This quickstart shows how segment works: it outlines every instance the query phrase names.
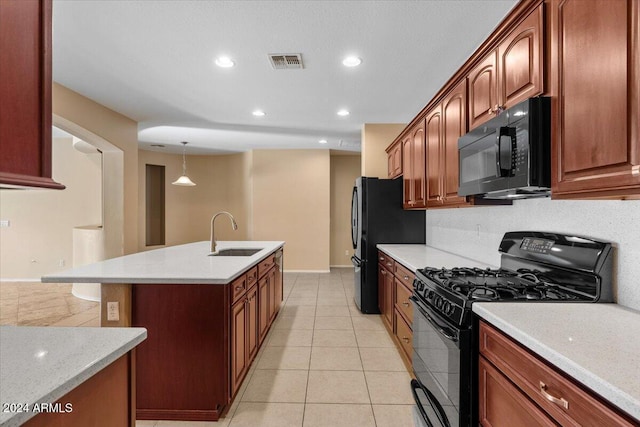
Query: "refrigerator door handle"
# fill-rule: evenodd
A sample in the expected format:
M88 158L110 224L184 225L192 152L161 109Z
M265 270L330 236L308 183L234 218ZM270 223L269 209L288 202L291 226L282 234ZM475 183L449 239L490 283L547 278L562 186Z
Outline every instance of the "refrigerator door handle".
M357 247L357 241L359 237L358 234L358 225L359 217L358 219L359 214L358 197L357 187L354 185L352 195L352 207L351 216L352 238L352 244L354 249L358 248Z

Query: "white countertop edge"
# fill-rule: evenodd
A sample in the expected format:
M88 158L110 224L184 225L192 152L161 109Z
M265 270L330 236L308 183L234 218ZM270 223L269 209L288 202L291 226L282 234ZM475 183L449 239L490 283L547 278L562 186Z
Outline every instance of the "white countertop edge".
M147 260L157 254L169 252L176 254L183 255L188 251L197 250L198 256L202 256L203 264L209 259L209 252L202 252L200 246L208 246L209 241L202 241L182 245L170 246L135 253L114 258L40 277L42 283L93 283L116 284L226 284L232 281L277 250L284 247L286 241L218 241L218 250L230 248L253 248L258 245L262 246L262 250L251 256L243 257L219 257L220 262L229 261L235 263L234 267L229 267L224 276L211 277L209 272L192 277L187 277L183 274L167 274L163 272L156 275L145 276L143 272L138 274L131 273L127 274L115 272L111 274L104 271L109 269L117 271L123 269L122 265L114 265L115 262L129 263L141 266L141 271L150 264L139 259ZM91 270L99 270L99 273Z
M28 403L32 405L35 403L53 403L90 378L128 352L134 348L148 337L146 328L126 328L132 330L138 330L139 334L104 357L87 366L75 375L71 377L62 384L38 398L33 402L14 402L17 403ZM28 412L10 413L9 418L0 422L0 427L12 427L21 425L38 414L30 411Z
M487 267L496 268L495 266L454 253L423 244L377 244L376 247L381 251L385 253L401 263L401 264L415 273L419 269L429 267L438 268L443 267L442 262L435 264L426 259L422 259L422 257L430 257L434 256L450 258L455 265L444 266L447 267L472 267L485 268Z
M472 311L503 332L565 373L588 388L595 393L635 418L640 420L640 400L620 389L603 378L594 374L552 348L542 343L484 307L482 303L474 303L472 307Z

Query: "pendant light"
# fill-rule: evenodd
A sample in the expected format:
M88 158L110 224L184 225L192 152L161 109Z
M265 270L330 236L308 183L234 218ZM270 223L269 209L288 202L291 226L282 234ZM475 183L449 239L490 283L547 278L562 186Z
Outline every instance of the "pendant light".
M179 177L176 181L172 182L173 185L184 186L195 186L196 184L187 176L186 171L186 145L189 143L186 141L182 141L183 147L183 169L182 176Z

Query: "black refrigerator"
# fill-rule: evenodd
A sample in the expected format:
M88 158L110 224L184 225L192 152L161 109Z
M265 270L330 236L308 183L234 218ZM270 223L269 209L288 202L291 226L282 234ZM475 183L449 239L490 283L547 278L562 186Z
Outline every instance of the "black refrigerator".
M382 179L367 177L357 177L353 191L351 221L354 255L351 259L355 269L355 303L362 312L368 314L380 313L378 305L378 273L377 244L388 243L425 244L425 211L415 211L403 210L403 186L402 179Z

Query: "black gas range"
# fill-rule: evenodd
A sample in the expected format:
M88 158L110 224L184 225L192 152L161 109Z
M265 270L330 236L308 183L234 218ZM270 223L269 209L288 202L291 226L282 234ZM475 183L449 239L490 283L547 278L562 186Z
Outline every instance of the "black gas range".
M412 388L423 425L452 427L477 425L477 323L471 312L473 302L519 302L523 303L554 302L574 303L609 302L613 300L612 281L613 257L611 244L573 235L528 231L506 233L500 244L501 264L499 269L459 268L425 268L417 270L412 299L414 306L413 337L413 366L417 380L412 380Z

